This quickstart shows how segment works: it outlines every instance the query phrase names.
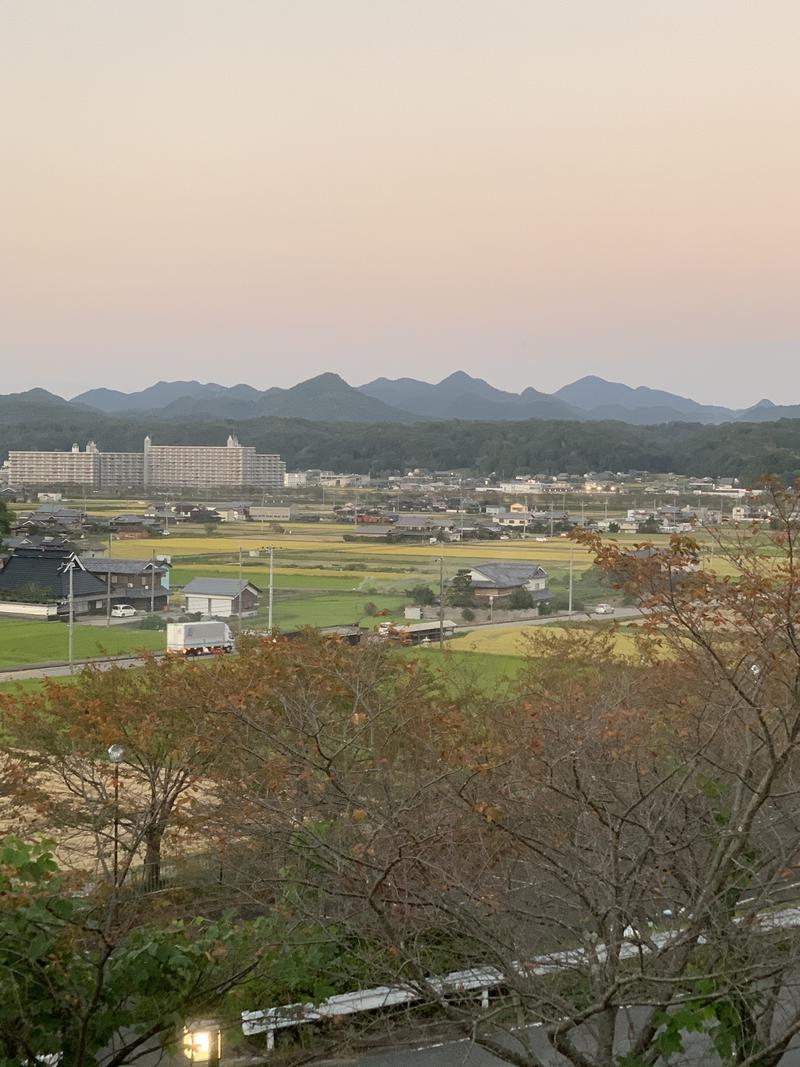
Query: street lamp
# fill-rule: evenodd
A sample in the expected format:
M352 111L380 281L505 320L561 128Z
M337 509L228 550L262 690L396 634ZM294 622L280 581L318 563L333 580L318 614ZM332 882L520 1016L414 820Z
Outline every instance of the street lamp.
M119 765L125 756L125 748L120 744L112 744L107 751L108 757L114 768L113 782L114 786L114 821L113 844L113 882L115 890L118 886L118 862L119 840Z
M220 1064L221 1048L221 1032L217 1024L213 1023L198 1022L185 1026L183 1040L183 1051L186 1058L192 1063L200 1063L207 1064L211 1067L216 1067Z

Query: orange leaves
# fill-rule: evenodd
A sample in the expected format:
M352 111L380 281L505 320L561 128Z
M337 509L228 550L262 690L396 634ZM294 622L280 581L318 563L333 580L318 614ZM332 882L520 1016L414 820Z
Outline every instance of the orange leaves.
M498 804L490 804L482 800L474 803L472 810L483 818L487 823L494 823L502 816L503 810Z

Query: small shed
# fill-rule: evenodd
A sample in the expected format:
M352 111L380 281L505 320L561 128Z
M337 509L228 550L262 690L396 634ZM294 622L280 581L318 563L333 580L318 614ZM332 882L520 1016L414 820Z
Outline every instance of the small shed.
M186 600L186 611L223 618L240 615L244 617L256 615L261 589L250 582L233 579L226 579L197 577L190 580L183 589Z

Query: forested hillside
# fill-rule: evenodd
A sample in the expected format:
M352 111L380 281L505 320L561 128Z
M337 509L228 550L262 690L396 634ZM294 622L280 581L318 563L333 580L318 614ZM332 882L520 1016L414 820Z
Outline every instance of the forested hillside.
M156 443L223 444L231 431L263 452L279 452L292 470L317 467L378 473L418 467L439 469L470 468L486 475L493 473L506 477L525 472L554 473L636 469L697 475L737 476L749 482L768 472L790 479L800 475L800 420L782 420L772 423L729 423L714 427L685 422L643 427L617 422L544 421L502 422L443 421L412 424L376 424L328 423L272 417L246 420L109 416L78 408L52 397L26 401L13 397L0 398L0 456L4 457L10 448L68 449L75 440L83 447L88 439L94 439L102 450L140 451L145 434L150 433Z

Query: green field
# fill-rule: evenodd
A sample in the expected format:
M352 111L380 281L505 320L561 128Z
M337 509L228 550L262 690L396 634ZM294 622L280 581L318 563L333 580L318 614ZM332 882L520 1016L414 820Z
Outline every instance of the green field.
M66 661L68 653L68 627L60 622L36 622L0 619L0 669L29 664ZM132 630L118 627L107 628L76 624L74 628L74 656L76 660L102 656L103 654L116 655L142 650L162 650L165 646L164 633Z
M457 650L447 645L442 653L435 644L425 648L420 647L404 650L403 654L429 664L435 669L441 672L450 688L456 692L472 686L488 693L493 693L515 678L525 664L525 660L522 656Z
M324 626L347 625L358 622L365 626L370 626L387 618L373 620L364 610L367 603L374 603L379 611L388 610L390 619L402 619L404 606L408 603L407 598L389 595L347 594L321 594L281 598L281 595L275 598L273 609L273 627L283 631L289 631L306 626ZM262 599L261 610L256 619L245 619L244 628L257 628L266 626L266 602Z

